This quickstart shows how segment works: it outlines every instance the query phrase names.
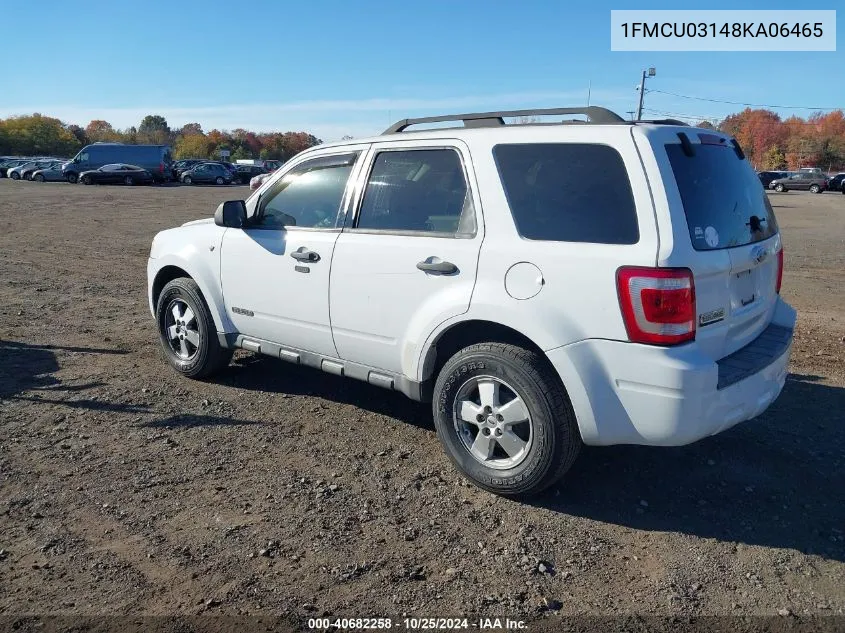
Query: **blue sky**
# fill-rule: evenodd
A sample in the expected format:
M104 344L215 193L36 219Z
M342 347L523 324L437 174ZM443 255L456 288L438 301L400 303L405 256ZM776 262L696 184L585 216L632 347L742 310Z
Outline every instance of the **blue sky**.
M31 2L14 2L4 5L0 33L5 62L0 78L0 117L37 111L82 125L99 117L118 127L137 125L145 114L163 114L174 128L195 120L206 129L307 130L326 140L377 133L395 119L454 112L586 104L589 85L592 104L608 106L623 115L637 107L635 86L643 67L656 66L657 74L648 87L678 94L731 101L821 107L845 107L843 11L839 11L838 52L720 53L639 53L610 51L610 9L678 9L674 2L567 2L563 0L380 2L371 1L227 2L118 3L89 0L80 8L37 10ZM646 95L647 114L664 113L717 119L743 106L705 102L652 92ZM796 9L795 2L708 2L700 8ZM806 110L778 110L782 115L810 113ZM835 8L836 3L824 1L814 9Z

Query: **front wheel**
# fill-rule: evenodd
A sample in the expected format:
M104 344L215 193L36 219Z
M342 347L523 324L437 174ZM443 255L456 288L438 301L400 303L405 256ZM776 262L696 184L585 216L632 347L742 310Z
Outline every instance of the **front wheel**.
M160 341L168 361L179 373L192 378L204 378L217 372L228 364L234 352L220 345L213 319L197 284L191 278L177 278L165 285L158 299L156 312Z
M92 180L90 176L86 175L81 178L81 182L85 185L90 185L92 184Z
M777 184L774 189L775 189L776 192L783 192L786 190L784 186L781 184Z
M819 185L814 184L810 186L809 191L814 194L817 194L821 192L821 189Z
M31 181L32 179L32 177L30 173L25 173L23 177L23 179L27 181Z
M20 175L16 172L12 172L9 177L13 180L18 180L20 179Z
M483 343L464 348L447 361L438 376L434 387L433 414L438 436L451 460L472 483L491 492L508 496L534 495L557 482L575 461L582 443L574 412L565 389L545 358L533 351L512 345L499 343Z
M77 174L71 173L70 173L66 175L66 179L68 183L73 184L77 183L78 179L78 178Z
M135 183L132 176L126 176L124 179L124 184L127 186L131 186Z
M182 180L183 184L187 185L191 185L192 184L192 180L190 176L185 176Z
M219 185L223 185L224 183L224 179L221 177L217 177L215 180L216 184Z
M41 174L36 174L33 178L34 181L39 182L43 182L45 181L45 177Z

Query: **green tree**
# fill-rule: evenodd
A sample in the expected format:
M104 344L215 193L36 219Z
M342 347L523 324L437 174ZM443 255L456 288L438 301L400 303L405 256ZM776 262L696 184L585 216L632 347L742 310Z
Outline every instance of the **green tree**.
M786 158L783 152L779 146L773 145L764 153L762 161L762 169L767 170L782 170L786 168Z
M137 134L139 142L143 144L166 144L170 142L171 138L171 132L166 120L162 115L147 115L140 123Z

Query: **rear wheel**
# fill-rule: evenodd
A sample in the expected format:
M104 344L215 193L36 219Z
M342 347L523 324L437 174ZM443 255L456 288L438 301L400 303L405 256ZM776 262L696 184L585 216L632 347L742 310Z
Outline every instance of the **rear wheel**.
M124 184L127 186L131 186L135 183L132 176L126 176L124 179Z
M783 184L778 183L775 187L775 191L779 192L783 192L787 190L786 189Z
M31 181L32 179L32 177L31 172L27 172L23 175L23 179L27 181Z
M11 172L10 177L11 179L15 180L19 180L20 178L20 176L18 172Z
M66 175L66 179L70 184L74 184L78 182L78 178L77 174L73 173L70 173Z
M438 376L434 387L433 414L438 436L451 460L468 479L481 488L501 495L516 496L535 494L557 482L575 461L582 444L574 412L565 389L545 358L533 351L512 345L499 343L483 343L464 348L447 361Z
M228 365L234 351L221 346L218 340L213 319L200 290L196 283L190 278L177 278L168 283L163 289L158 299L156 313L161 345L169 362L179 373L192 378L203 378L211 375Z
M191 185L192 184L192 180L190 176L185 176L184 178L183 176L182 182L187 185Z
M89 175L85 175L81 177L81 182L86 185L90 185L92 184L92 180L90 176Z
M814 184L810 186L809 191L814 194L817 194L821 192L821 189L819 185L815 184Z
M224 179L221 177L217 177L215 181L217 185L223 185L224 183Z
M43 174L35 174L37 175L33 176L33 180L39 182L44 182L45 180L45 176L44 178Z

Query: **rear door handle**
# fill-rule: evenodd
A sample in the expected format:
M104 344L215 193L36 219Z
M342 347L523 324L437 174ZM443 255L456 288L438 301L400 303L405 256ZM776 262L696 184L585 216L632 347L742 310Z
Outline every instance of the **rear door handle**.
M319 254L304 247L301 247L295 251L291 252L291 257L299 261L316 262L320 260Z
M434 261L424 260L417 263L416 266L419 270L430 273L441 274L447 275L456 273L458 269L456 265L447 261Z

